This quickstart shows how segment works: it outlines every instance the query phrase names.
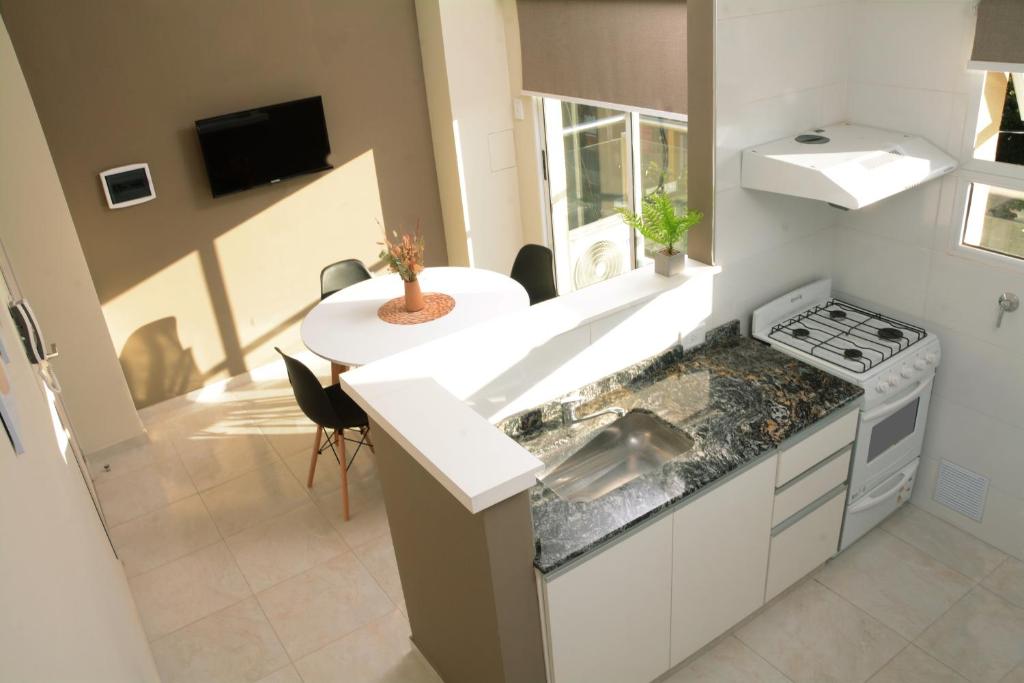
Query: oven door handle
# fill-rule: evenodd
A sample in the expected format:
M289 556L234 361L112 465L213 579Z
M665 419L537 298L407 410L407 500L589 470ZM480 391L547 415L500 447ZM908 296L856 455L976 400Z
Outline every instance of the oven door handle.
M882 494L875 496L868 495L848 507L848 513L857 513L862 512L877 506L887 501L897 495L908 480L913 476L913 472L901 471L895 485L888 489Z
M920 381L918 386L911 393L900 399L894 402L885 404L871 411L867 412L862 415L862 420L866 422L871 422L877 420L878 418L895 412L907 405L919 397L930 388L933 380L930 376L927 380Z

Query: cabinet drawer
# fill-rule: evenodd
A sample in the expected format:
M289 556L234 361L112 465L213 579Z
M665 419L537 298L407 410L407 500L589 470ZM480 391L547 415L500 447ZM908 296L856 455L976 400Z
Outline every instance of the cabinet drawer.
M771 542L765 600L770 600L834 555L837 551L845 504L846 486L811 506L809 512L797 514L798 519L774 533Z
M854 410L835 422L811 435L782 452L779 457L776 485L782 486L836 452L855 440L859 411Z
M847 480L852 447L848 446L803 475L792 480L784 487L776 490L774 504L772 524L773 528Z

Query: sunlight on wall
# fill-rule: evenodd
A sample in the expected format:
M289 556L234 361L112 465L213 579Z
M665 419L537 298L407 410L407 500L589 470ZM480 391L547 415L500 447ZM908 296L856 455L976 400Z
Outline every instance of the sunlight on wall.
M221 269L238 339L247 369L276 358L273 345L295 346L302 318L310 306L319 300L319 274L326 265L345 258L358 258L372 268L377 261L383 236L383 218L373 152L370 150L322 176L303 188L217 238L214 245L217 260ZM280 312L276 317L258 316L251 311L272 310ZM388 226L401 231L411 226Z
M281 200L222 233L207 247L202 246L104 304L103 311L137 406L144 406L222 379L276 359L275 344L294 352L300 348L298 328L306 312L319 300L319 273L324 266L345 258L360 258L372 269L378 260L384 222L372 149L297 189Z

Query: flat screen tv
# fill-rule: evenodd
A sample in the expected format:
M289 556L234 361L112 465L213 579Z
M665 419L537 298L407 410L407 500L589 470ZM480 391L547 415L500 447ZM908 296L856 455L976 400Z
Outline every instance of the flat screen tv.
M319 172L332 168L327 159L330 149L321 96L307 98L199 120L195 123L213 196L216 197L300 175Z

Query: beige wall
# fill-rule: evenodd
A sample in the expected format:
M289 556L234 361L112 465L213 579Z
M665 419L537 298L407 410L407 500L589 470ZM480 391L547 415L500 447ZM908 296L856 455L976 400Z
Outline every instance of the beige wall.
M25 682L78 681L108 681L112 683L145 683L159 680L121 565L113 553L67 441L58 442L40 382L17 345L17 335L11 317L0 314L0 338L10 353L10 362L0 364L0 371L18 406L15 424L19 427L25 452L16 456L7 437L0 437L0 630L0 680ZM48 237L51 230L64 227L73 234L67 210L32 102L4 26L0 22L0 83L4 84L0 105L0 220L6 244L12 226L21 223L35 207L37 231ZM77 272L77 263L61 260L47 271L54 278L66 277L65 269ZM20 183L22 174L38 181L29 193ZM9 297L4 278L0 276L0 301ZM106 353L115 372L119 374L108 339ZM93 292L92 311L105 335ZM69 389L72 372L63 372L65 386ZM66 292L73 301L82 292ZM82 332L93 335L96 325ZM62 260L70 252L58 251Z
M298 323L319 297L318 273L325 264L346 257L362 258L374 270L382 233L377 221L390 226L410 226L420 218L427 238L427 264L447 263L413 0L295 0L286 3L269 0L107 0L101 3L72 3L55 0L0 0L4 15L38 109L118 354L137 406L146 405L270 361L274 344L298 348ZM193 124L199 118L316 94L323 95L335 170L212 200ZM106 208L96 173L107 168L143 160L150 164L158 197L149 203L114 211Z
M0 101L0 146L4 168L0 190L0 241L10 260L20 293L30 301L49 343L57 343L61 356L52 362L64 388L63 400L79 442L85 452L93 452L142 434L142 427L123 377L79 241L40 124L6 29L3 34L2 73L3 95Z

